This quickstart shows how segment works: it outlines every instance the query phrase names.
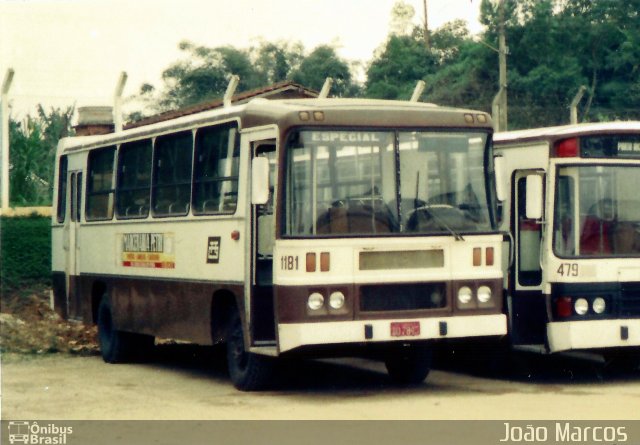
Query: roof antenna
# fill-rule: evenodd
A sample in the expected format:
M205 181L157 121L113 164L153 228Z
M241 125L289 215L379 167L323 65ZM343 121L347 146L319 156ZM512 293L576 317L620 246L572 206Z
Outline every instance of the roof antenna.
M410 99L410 102L418 102L419 99L423 92L426 85L426 84L423 80L419 80L416 85L412 95Z
M333 83L333 79L331 77L327 77L320 92L318 97L321 98L327 98Z
M239 81L239 75L232 75L229 81L226 91L224 95L223 102L224 107L228 107L231 106L233 96L238 85Z

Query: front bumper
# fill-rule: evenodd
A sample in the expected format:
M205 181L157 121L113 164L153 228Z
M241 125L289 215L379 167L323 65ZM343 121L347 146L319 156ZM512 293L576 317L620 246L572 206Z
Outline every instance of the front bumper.
M550 352L555 352L580 349L591 349L636 346L640 346L640 318L635 319L596 320L553 322L547 324L547 336L549 344Z
M401 341L405 342L423 340L505 335L507 331L507 322L505 314L422 318L418 319L341 321L314 323L287 323L278 325L279 352L285 352L302 346L334 344ZM400 321L418 322L420 326L420 335L397 337L391 335L391 323Z

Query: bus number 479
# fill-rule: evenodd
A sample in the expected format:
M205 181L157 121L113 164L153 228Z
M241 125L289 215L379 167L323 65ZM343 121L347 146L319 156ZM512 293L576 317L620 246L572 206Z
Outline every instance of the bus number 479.
M561 276L573 277L577 277L579 273L578 264L576 263L562 263L557 270L557 273Z

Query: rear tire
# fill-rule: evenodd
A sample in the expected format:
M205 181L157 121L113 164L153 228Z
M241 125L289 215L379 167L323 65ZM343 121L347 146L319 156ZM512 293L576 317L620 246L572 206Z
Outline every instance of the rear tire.
M238 312L234 310L231 316L228 327L227 336L227 357L228 369L230 376L232 382L237 389L244 391L254 391L263 389L269 384L274 373L274 358L263 356L246 351L245 347L242 323Z
M107 295L101 299L98 310L98 338L102 357L105 362L110 363L120 363L128 361L134 358L144 358L148 357L153 349L155 338L149 335L124 332L116 329L113 322L113 311Z
M416 344L402 345L393 348L385 358L384 362L389 375L394 382L404 385L417 385L423 382L429 373L432 361L432 351L430 347L426 345Z

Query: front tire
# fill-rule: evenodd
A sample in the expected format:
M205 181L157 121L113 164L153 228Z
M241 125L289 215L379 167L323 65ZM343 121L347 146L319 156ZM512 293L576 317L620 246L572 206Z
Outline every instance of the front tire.
M432 351L429 346L421 344L397 345L389 352L384 361L389 375L393 381L402 385L417 385L423 382L426 378L431 368L432 358Z
M230 376L232 382L237 389L244 391L254 391L263 389L269 384L274 373L274 359L246 351L245 347L242 323L238 312L234 310L229 323L227 334L227 357L228 369Z

